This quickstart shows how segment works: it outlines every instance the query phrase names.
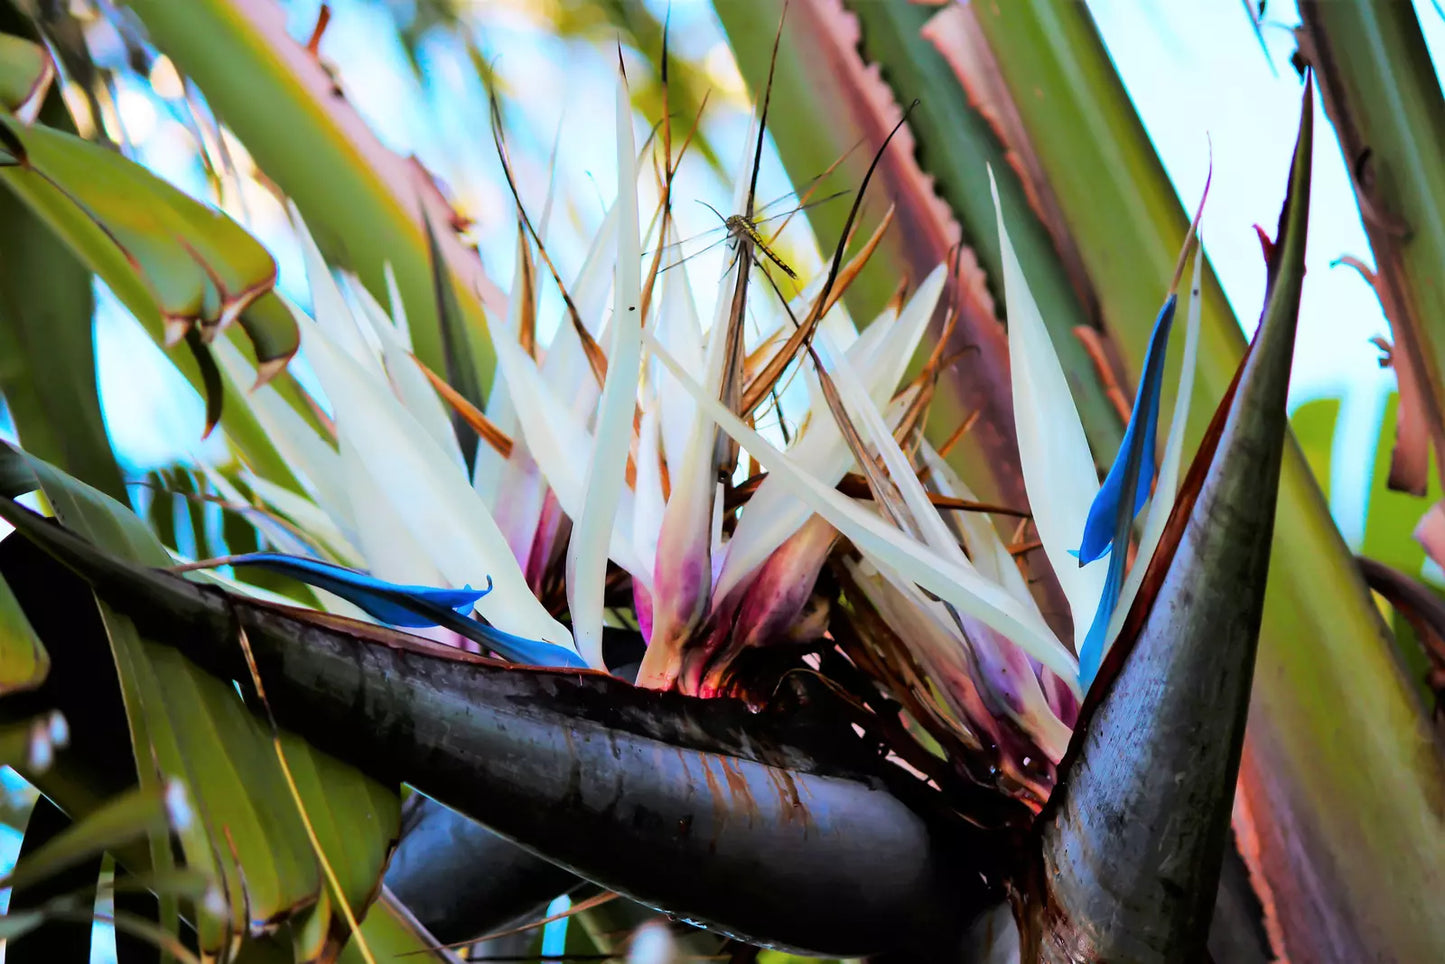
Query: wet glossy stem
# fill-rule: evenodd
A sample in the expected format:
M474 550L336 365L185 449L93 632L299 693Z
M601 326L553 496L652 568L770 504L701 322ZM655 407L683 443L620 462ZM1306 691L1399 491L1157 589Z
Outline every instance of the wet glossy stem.
M148 637L179 647L201 666L226 678L245 679L237 628L246 632L273 710L282 726L383 778L402 780L590 880L656 907L754 942L848 957L912 944L954 948L963 928L989 896L980 871L993 872L989 844L933 816L913 777L893 776L835 715L802 709L790 714L754 714L738 703L643 691L598 673L525 670L394 646L396 636L343 620L324 626L160 572L133 569L25 510L5 512L24 534L87 579L108 602L130 615Z
M386 885L441 943L469 940L496 930L583 882L576 875L516 845L479 824L429 798L417 797L407 805L414 808L386 871Z
M429 798L415 798L415 809L386 873L387 886L438 940L448 944L499 930L528 911L541 918L540 907L556 895L583 884L576 875L521 848L465 816ZM1243 861L1232 845L1227 851L1207 944L1215 961L1242 964L1266 964L1274 959L1262 921L1262 908L1250 887ZM964 961L974 960L967 955L985 953L1005 943L1018 947L1012 916L1007 911L979 918L966 945ZM914 959L914 952L901 952L899 956Z

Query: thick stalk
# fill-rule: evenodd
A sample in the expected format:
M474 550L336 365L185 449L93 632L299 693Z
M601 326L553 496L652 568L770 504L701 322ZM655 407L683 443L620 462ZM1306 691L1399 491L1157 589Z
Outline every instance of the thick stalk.
M439 941L450 943L471 939L495 930L581 883L575 874L541 858L430 798L418 797L408 804L402 837L388 867L385 880L387 887Z
M1445 767L1417 698L1398 668L1384 628L1297 447L1289 444L1284 457L1273 560L1241 773L1237 828L1279 952L1295 960L1333 962L1445 960L1445 915L1430 897L1445 876L1445 849L1420 844L1445 834ZM1163 282L1140 283L1140 278L1167 279L1188 221L1108 58L1086 8L1072 0L1017 0L974 5L1098 291L1106 326L1137 373ZM1194 433L1198 433L1237 367L1243 339L1213 274L1206 279Z
M22 774L75 819L82 817L111 797L135 786L135 768L125 725L125 713L98 610L84 598L90 591L78 577L25 539L0 540L0 575L22 600L27 619L43 639L64 639L69 657L52 665L45 682L36 690L7 696L0 704L0 720L22 720L50 710L61 710L70 728L70 744L47 771ZM440 942L453 942L496 930L524 912L581 883L577 876L523 849L430 798L418 795L386 874L387 886ZM149 856L143 844L120 855L126 866L136 873L149 867ZM8 491L29 491L34 479L1 486Z
M765 714L752 714L740 703L644 691L601 674L516 668L476 658L361 623L252 603L159 571L133 569L6 499L0 513L135 620L145 634L178 647L213 674L248 680L238 636L244 630L278 723L381 778L404 781L588 879L671 913L752 942L849 957L911 944L926 950L957 948L963 929L992 894L999 855L992 839L951 822L939 810L942 800L839 724L841 713L823 694Z

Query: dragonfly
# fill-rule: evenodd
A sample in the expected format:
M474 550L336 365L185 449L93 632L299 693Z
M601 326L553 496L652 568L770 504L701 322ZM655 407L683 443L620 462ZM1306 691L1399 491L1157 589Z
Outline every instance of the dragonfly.
M701 201L723 221L728 233L728 238L736 242L745 237L753 247L763 254L792 279L796 281L798 276L792 267L787 264L770 246L760 233L757 222L745 215L739 214L725 217L709 204Z
M721 226L692 238L677 242L668 247L681 248L721 230L722 236L666 266L663 270L673 268L709 251L723 243L744 241L774 263L793 280L799 279L796 271L773 249L771 240L763 235L764 226L778 224L772 235L774 240L794 215L846 195L848 191L838 191L824 197L808 200L808 192L804 192L801 202L789 208L767 216L749 216L742 214L726 216L706 201L698 200L718 217ZM759 214L779 204L790 195L785 195L760 208Z

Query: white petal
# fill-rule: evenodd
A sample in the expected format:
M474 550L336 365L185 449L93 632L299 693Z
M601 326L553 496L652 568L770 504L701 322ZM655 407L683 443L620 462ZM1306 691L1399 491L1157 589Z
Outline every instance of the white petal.
M851 344L846 357L858 366L869 397L879 408L887 408L890 426L902 412L889 407L889 401L917 347L946 281L946 272L940 269L929 275L897 319L888 311L871 325ZM749 501L728 544L727 557L713 594L716 600L724 597L804 523L814 511L797 498L783 481L766 479ZM826 484L835 485L854 463L843 437L831 417L815 417L790 448L789 454Z
M612 268L616 260L618 214L615 202L594 237L592 246L569 291L584 326L597 339L603 327L603 316L607 309L607 296L612 284ZM579 338L565 313L558 324L541 365L547 384L568 387L571 410L584 419L589 418L596 408L600 390Z
M303 341L325 389L336 407L338 432L345 444L354 444L359 463L447 581L454 586L484 586L490 575L496 588L478 603L477 610L501 630L562 645L571 644L571 634L533 597L501 531L465 477L410 414L387 392L378 392L358 366L330 343L315 325L303 321Z
M995 528L990 514L967 511L951 514L965 538L964 542L974 566L984 577L1002 585L1024 605L1037 611L1037 604L1017 564ZM978 496L961 480L952 467L925 441L919 449L924 465L941 494L978 502Z
M963 566L972 568L958 543L929 499L908 458L893 437L892 431L875 405L866 395L862 382L847 359L838 352L825 333L819 332L820 359L829 367L845 408L865 444L870 445L882 457L890 479L897 488L923 541L934 550Z
M929 675L949 700L955 713L964 716L964 703L954 698L949 680L965 680L974 676L960 654L971 647L978 665L979 685L988 687L990 703L1003 705L1010 716L1023 728L1053 762L1058 762L1066 751L1072 732L1052 710L1027 659L1015 648L984 631L969 626L967 641L961 636L958 625L942 604L930 599L889 567L875 563L879 573L906 602L902 607L894 604L888 614L890 623L901 632L908 646L924 663ZM868 594L878 604L888 597L888 593Z
M1035 738L1052 759L1059 760L1067 747L1069 731L1053 712L1027 659L1010 641L976 627L964 637L949 617L945 625L958 646L971 648L978 663L981 682ZM936 508L931 503L911 464L872 403L862 395L862 386L847 360L834 356L831 361L835 384L864 442L882 455L890 478L902 496L907 509L927 545L954 564L976 572ZM819 333L824 352L831 355L827 337ZM1037 614L1036 606L1024 606L1026 613ZM943 610L939 604L931 604L929 608Z
M1039 538L1071 607L1076 644L1082 644L1100 600L1107 566L1081 567L1068 550L1078 548L1090 507L1099 487L1098 475L1065 375L1004 225L996 184L989 172L998 220L1007 310L1009 349L1015 422L1022 472Z
M604 586L609 545L625 479L626 455L630 446L641 361L640 288L640 251L631 104L625 81L619 80L617 102L618 240L607 376L597 408L595 442L588 468L584 505L580 516L574 518L573 532L568 546L566 570L569 608L579 651L592 666L603 667L601 648Z
M401 584L443 586L447 582L427 551L377 484L351 437L353 433L345 432L341 438L340 453L357 522L359 544L364 560L363 567L380 579Z
M265 385L245 395L243 400L250 408L285 463L320 506L325 509L343 532L354 532L342 469L337 451L315 431L271 385ZM220 367L238 384L254 384L255 371L229 339L217 339L211 346Z
M317 323L327 335L370 375L379 378L382 373L375 354L365 337L359 322L353 315L327 264L294 203L287 201L287 207L302 250L312 301L312 312Z
M489 445L483 444L478 446L472 472L472 478L474 489L486 504L495 508L503 483L503 478L507 459ZM512 438L515 447L519 441L516 422L509 391L505 383L505 378L499 366L494 370L492 383L489 390L485 414L500 430Z
M498 365L498 376L512 394L514 412L529 454L541 471L541 475L554 492L563 511L575 521L584 510L587 487L587 469L596 446L593 435L542 374L516 341L514 332L501 323L491 325L491 334ZM646 585L650 585L652 571L644 568L633 549L632 534L632 492L623 489L616 512L617 525L610 543L609 554L614 561Z
M333 516L327 507L320 506L262 477L247 473L245 478L252 491L264 503L296 525L310 537L327 548L340 564L355 568L366 566L361 552L335 523ZM350 519L350 500L337 508L345 518Z
M465 471L461 450L446 407L412 356L389 317L358 279L348 274L347 279L352 294L359 308L359 322L367 324L380 344L386 372L396 396L459 468Z
M710 398L645 331L643 337L700 405L709 411L727 433L740 442L768 471L791 483L794 493L839 530L864 553L893 568L919 586L992 627L1067 680L1077 681L1077 664L1073 656L1057 639L1037 615L1029 612L1000 587L981 578L976 572L958 565L902 533L813 476L767 442L732 413Z
M703 335L691 287L684 272L679 269L662 273L660 310L649 321L656 336L689 371L703 371L704 357ZM660 399L664 400L660 413L663 447L670 469L674 471L682 465L695 417L695 407L689 398L662 367L653 360L649 365ZM673 227L669 225L668 241L674 238Z
M505 492L519 485L539 487L524 439L521 435L515 409L502 365L499 361L489 390L485 413L496 427L514 440L513 456L506 458L489 446L479 445L473 470L473 486L489 506L497 507ZM519 295L509 298L508 315L505 337L515 341L524 311L530 308ZM511 545L520 552L518 538L535 520L518 519L515 524L504 523ZM519 258L515 266L511 291L520 293L523 287L522 278L529 265ZM493 341L499 337L495 321L487 327ZM524 537L529 544L531 535Z
M406 351L410 352L414 351L407 314L391 264L387 262L384 266L384 274L387 287L390 310L390 316L393 321L397 335Z
M658 547L658 534L661 528L666 504L663 493L661 468L660 403L655 396L644 410L640 421L636 463L632 538L640 565L649 571L655 570Z
M310 551L310 547L291 529L264 512L247 512L246 517L256 528L279 552L305 553ZM234 506L251 505L221 472L193 453L193 459L221 499ZM220 541L211 535L212 519L217 518L207 513L207 539L212 545ZM299 497L293 497L302 503L307 501ZM323 513L316 513L324 517Z

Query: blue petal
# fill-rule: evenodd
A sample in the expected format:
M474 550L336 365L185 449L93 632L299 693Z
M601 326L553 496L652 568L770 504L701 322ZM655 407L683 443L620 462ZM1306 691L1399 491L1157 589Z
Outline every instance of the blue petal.
M1093 620L1079 653L1080 685L1085 691L1089 689L1100 667L1106 641L1106 635L1121 593L1124 573L1124 563L1127 553L1123 551L1112 552L1104 588Z
M407 628L444 626L513 662L531 665L586 668L586 664L577 654L562 646L508 634L470 616L475 603L493 589L490 576L485 590L452 589L396 584L377 579L369 574L310 558L267 552L259 552L232 557L230 563L239 566L250 565L274 571L341 596L385 624Z
M471 617L453 614L452 620L440 619L438 623L499 654L510 662L526 665L586 669L588 664L573 651L563 646L506 633Z
M1129 487L1132 492L1129 518L1136 516L1148 497L1155 470L1155 445L1161 386L1168 339L1177 299L1171 292L1157 316L1146 357L1140 390L1135 399L1128 427L1116 458L1099 492L1092 503L1077 556L1081 566L1097 560L1110 550L1130 474L1136 474L1135 484ZM1138 458L1137 473L1131 473L1129 466L1131 458Z
M310 558L270 552L258 552L235 557L231 564L255 566L282 574L341 596L377 619L390 625L413 628L437 625L436 621L419 609L415 603L422 601L465 615L470 613L477 602L491 590L490 576L485 590L439 588L391 583L376 578L366 573Z
M1146 356L1141 384L1121 448L1090 510L1078 555L1081 566L1110 554L1109 567L1101 599L1079 655L1081 685L1087 690L1099 668L1106 642L1105 637L1121 593L1129 537L1133 521L1148 497L1155 470L1155 451L1158 413L1167 345L1177 299L1171 292L1157 316Z

